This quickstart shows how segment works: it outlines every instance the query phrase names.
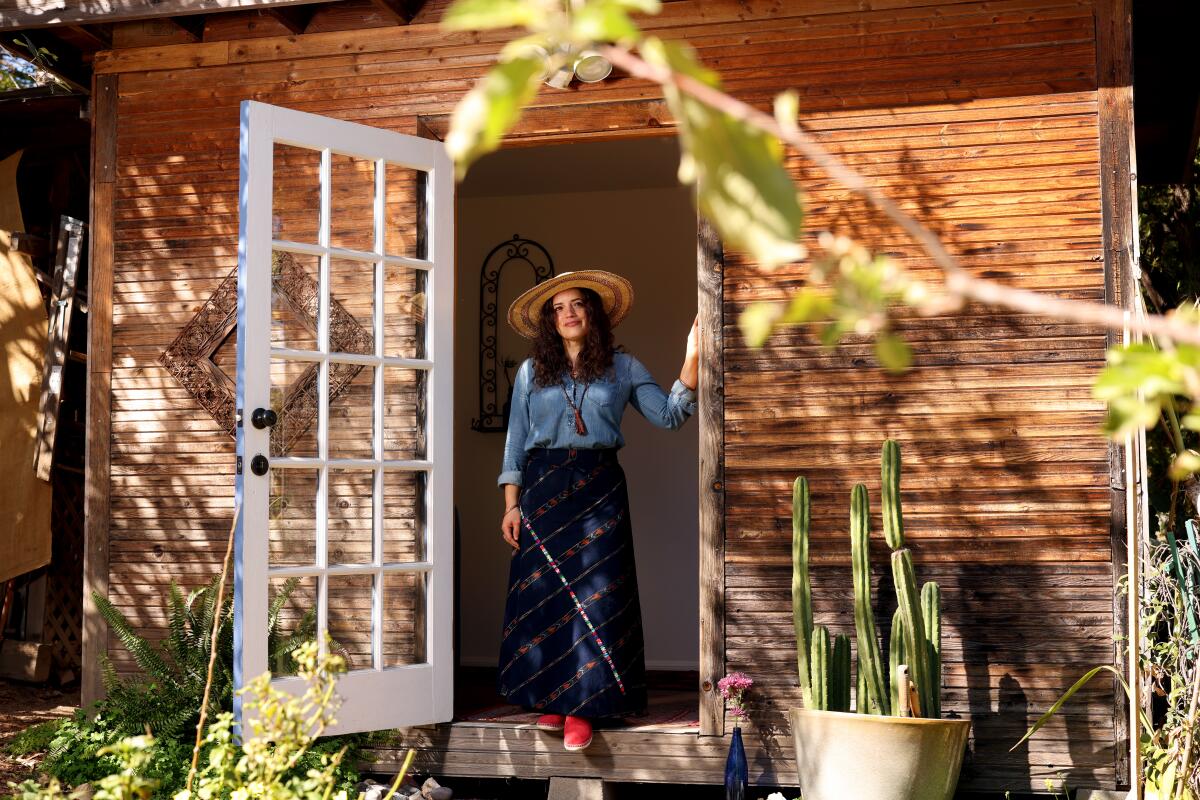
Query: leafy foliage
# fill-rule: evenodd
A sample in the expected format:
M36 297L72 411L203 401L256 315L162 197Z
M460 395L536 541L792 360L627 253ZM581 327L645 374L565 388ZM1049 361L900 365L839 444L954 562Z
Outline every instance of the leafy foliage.
M7 753L14 756L19 756L47 752L54 737L63 720L55 719L39 723L18 733L4 748Z
M1144 711L1138 708L1143 733L1139 745L1143 763L1143 797L1147 800L1196 800L1196 796L1188 782L1182 779L1180 738L1163 737L1163 730L1156 730ZM1018 747L1039 730L1080 690L1099 675L1109 673L1124 689L1132 704L1137 705L1136 699L1120 671L1108 665L1100 665L1090 670L1082 676L1041 716L1012 749Z
M1152 310L1164 310L1200 298L1200 272L1195 268L1200 259L1200 152L1198 152L1191 182L1166 185L1148 185L1139 187L1139 224L1140 264L1148 280L1149 300Z
M832 348L849 334L875 337L876 357L882 366L893 372L903 371L911 364L912 350L903 339L891 330L888 311L890 305L900 302L919 307L934 295L923 283L912 278L887 257L874 254L847 237L824 233L818 238L823 252L811 262L810 273L814 284L798 289L786 304L766 302L751 303L739 318L739 325L748 343L756 347L762 346L778 325L823 322L820 337L823 344Z
M82 711L56 726L42 769L69 787L99 780L120 769L122 762L111 747L125 738L149 732L155 740L140 762L141 774L153 779L165 795L182 789L189 765L207 671L213 622L218 621L218 657L215 662L209 712L211 719L232 707L232 598L227 594L218 613L216 579L209 585L186 594L172 582L169 588L168 636L161 646L156 646L137 633L132 622L105 598L94 596L101 615L131 655L142 673L122 678L106 660L104 670L107 697L97 705L93 719ZM268 655L277 672L296 673L299 650L315 638L315 612L311 608L290 632L282 630L281 613L298 582L289 579L271 598L268 608ZM332 738L309 744L301 755L297 770L317 769L330 756L346 748L351 757L338 760L333 772L340 787L352 786L359 778L354 766L375 736L360 734Z
M101 749L99 755L114 762L115 767L112 773L98 779L95 783L92 797L96 800L150 800L160 783L146 774L147 767L154 757L154 737L145 735L123 739ZM58 800L62 798L75 797L75 793L69 793L57 778L52 778L48 785L41 786L31 779L19 784L10 784L10 788L14 789L13 800Z
M517 123L522 108L532 99L542 76L573 60L582 50L606 43L637 44L648 62L696 80L712 88L720 88L716 75L702 66L687 45L642 36L630 12L657 13L660 4L653 0L592 0L575 4L511 0L459 0L447 11L442 24L453 30L524 27L529 34L512 42L503 50L500 61L456 107L446 143L461 178L475 160L498 147L503 135ZM783 165L783 144L750 124L696 100L670 85L664 92L675 117L684 146L679 171L680 181L697 186L697 203L728 243L749 250L762 265L774 266L803 258L804 250L796 241L803 215L795 186Z
M704 67L688 45L644 36L629 14L658 12L658 0L588 0L566 4L539 0L458 0L447 12L442 23L452 30L522 27L527 34L513 40L502 51L500 61L456 107L446 142L460 179L476 159L496 149L538 90L539 80L572 61L580 51L614 43L637 50L648 65L673 78L663 81L663 92L678 129L682 154L678 172L681 182L695 186L697 207L715 226L726 244L747 251L762 268L770 269L806 258L806 249L798 242L804 217L802 199L784 163L785 148L780 140L749 121L681 89L678 82L686 80L718 93L722 86L716 73ZM827 234L827 255L811 263L808 283L786 303L756 303L747 308L739 322L748 341L759 347L778 326L817 321L824 323L822 341L831 346L850 334L874 337L878 361L893 372L908 367L912 351L888 325L888 306L898 301L938 311L945 301L908 276L893 260L873 255L843 237ZM789 91L775 98L775 117L781 129L796 129L799 98Z
M87 783L95 784L122 769L121 761L111 748L129 735L123 732L130 726L114 724L113 718L102 711L95 719L89 720L85 712L79 710L71 719L64 721L58 728L41 769L68 787ZM192 747L186 736L181 733L173 738L156 738L156 747L138 762L143 775L166 787L182 786L190 759Z
M1121 672L1108 665L1097 666L1080 677L1033 725L1014 749L1044 726L1081 689L1098 675L1111 673L1126 692L1139 715L1142 734L1139 745L1143 763L1143 789L1145 800L1196 800L1200 795L1200 770L1196 763L1200 755L1187 745L1194 737L1193 703L1200 672L1200 635L1196 631L1196 607L1200 602L1194 589L1200 580L1200 555L1194 535L1177 544L1169 533L1172 522L1166 513L1158 515L1159 536L1142 543L1142 586L1138 603L1139 629L1142 634L1139 653L1138 677L1140 694L1152 698L1150 710L1143 709Z
M306 769L298 769L311 745L333 721L338 702L334 693L336 676L346 668L340 655L330 655L319 660L317 642L309 642L298 649L299 675L307 681L305 693L298 697L271 689L269 673L258 677L246 687L243 708L248 731L240 748L234 742L232 713L222 712L208 729L205 739L209 754L194 791L184 790L175 795L176 800L217 797L229 793L236 797L262 792L256 787L271 787L263 796L286 798L328 797L336 785L336 770L346 752L345 747L333 753L323 753ZM344 800L348 794L344 788L334 796Z
M1107 402L1109 408L1104 431L1114 438L1122 438L1144 428L1153 429L1165 413L1185 429L1192 431L1200 430L1200 415L1188 414L1178 421L1179 411L1190 409L1190 402L1184 398L1200 396L1200 347L1181 345L1167 349L1158 347L1148 341L1111 349L1107 357L1108 363L1093 385L1093 395ZM1171 476L1177 479L1200 469L1200 455L1181 446L1171 465ZM1200 321L1200 310L1195 305L1174 312Z
M680 182L697 186L697 202L703 215L714 221L726 242L751 252L763 267L770 268L802 258L806 250L796 242L803 216L798 193L783 164L784 148L780 141L758 129L686 94L673 84L664 86L664 95L678 125L682 153L679 169ZM648 62L694 79L707 87L721 89L717 74L701 66L692 48L682 43L664 41L651 37L642 42L641 53ZM794 98L784 101L794 107Z
M696 184L699 207L729 244L746 250L763 268L806 257L797 242L802 217L800 197L784 167L783 146L766 129L800 145L795 94L776 96L774 125L721 93L719 76L704 67L687 46L643 37L626 12L657 10L657 3L626 0L458 0L445 17L454 29L513 27L527 30L502 50L501 64L459 105L447 140L461 176L474 160L497 147L537 88L537 60L550 72L582 48L617 42L625 65L636 65L635 48L652 70L641 74L661 84L681 139L680 180ZM806 282L786 303L751 304L738 320L747 341L760 347L780 325L822 322L821 340L830 347L850 334L875 336L878 361L892 371L906 368L912 359L909 347L891 328L889 318L893 305L904 304L927 316L957 310L969 296L987 304L1033 312L1054 306L965 273L929 231L876 194L871 201L920 241L944 271L945 283L934 292L887 258L827 231L822 237L823 253L810 263ZM1149 461L1156 484L1150 488L1157 508L1168 508L1163 528L1168 539L1179 531L1179 480L1200 470L1200 407L1200 346L1161 341L1110 349L1107 366L1094 384L1094 395L1109 405L1105 432L1116 439L1149 429ZM1186 186L1141 188L1140 228L1145 287L1156 314L1174 308L1175 330L1191 334L1200 324L1200 183ZM1164 617L1143 621L1144 651L1159 660L1140 665L1177 711L1183 686L1197 686L1197 641L1184 646L1162 628L1194 589L1180 589L1182 577L1166 578L1165 603L1143 607ZM1180 774L1185 783L1192 780L1191 748L1196 700L1194 693L1185 720L1173 712L1144 722L1150 737L1142 743L1147 797L1168 797ZM1084 684L1111 666L1086 674L1034 728L1031 734ZM1089 317L1115 330L1112 316L1094 310ZM842 179L852 185L857 178L843 172ZM1191 788L1175 796L1194 798Z
M542 66L538 59L531 57L518 57L501 63L490 71L464 98L453 111L451 131L446 140L446 147L455 159L458 178L465 176L468 165L484 154L497 148L504 133L513 126L519 117L521 108L536 95Z
M24 60L18 59L5 52L0 51L0 91L10 91L35 87L38 83L36 77L36 68Z
M58 59L55 54L44 48L39 48L27 35L19 34L15 40L16 46L24 51L24 57L17 57L0 49L0 92L33 88L41 86L63 86L61 81L45 69Z
M234 742L234 718L229 711L219 713L204 736L202 766L193 789L184 788L182 779L176 786L153 770L156 763L171 759L186 771L191 747L181 754L162 740L149 735L122 738L95 751L98 758L112 765L107 774L94 781L95 800L146 800L152 797L172 796L178 800L261 797L270 800L346 800L352 795L354 779L347 780L348 763L356 756L352 742L318 739L333 719L338 703L333 691L337 675L344 670L344 660L338 655L320 656L316 641L308 641L296 649L297 674L308 683L304 695L297 697L271 688L269 673L256 678L245 688L243 707L247 712L251 736L240 746ZM11 785L18 800L60 800L71 796L57 776L43 787L32 781ZM399 784L412 758L411 751L395 784Z

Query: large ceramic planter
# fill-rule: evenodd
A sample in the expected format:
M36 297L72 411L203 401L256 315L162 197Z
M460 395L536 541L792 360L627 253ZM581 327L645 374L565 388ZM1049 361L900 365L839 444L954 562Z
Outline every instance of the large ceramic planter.
M952 800L970 728L969 721L889 717L840 712L818 711L795 708L789 712L795 746L798 776L803 800Z

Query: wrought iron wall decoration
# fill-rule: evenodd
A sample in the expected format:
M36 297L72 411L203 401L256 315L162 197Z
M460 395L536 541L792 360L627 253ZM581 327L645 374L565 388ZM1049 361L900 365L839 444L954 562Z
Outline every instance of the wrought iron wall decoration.
M538 243L515 234L512 238L494 247L484 259L481 271L479 384L480 388L480 416L472 420L471 429L481 432L506 432L514 376L511 371L520 363L510 355L499 353L498 327L500 278L504 269L514 262L526 264L532 271L535 285L555 275L553 261L547 250ZM507 385L501 402L499 384L502 373Z
M208 300L161 355L159 361L213 418L221 429L231 436L235 435L236 386L234 377L218 366L214 357L231 338L237 321L237 272L236 267L222 282ZM271 431L271 456L285 455L316 421L318 405L318 367L314 363L286 387L277 409L278 421ZM319 291L316 281L287 253L276 253L273 258L272 273L273 291L310 333L316 334ZM373 336L335 299L330 300L330 348L335 351L351 353L373 353ZM330 402L343 393L363 367L359 365L331 364L329 379Z

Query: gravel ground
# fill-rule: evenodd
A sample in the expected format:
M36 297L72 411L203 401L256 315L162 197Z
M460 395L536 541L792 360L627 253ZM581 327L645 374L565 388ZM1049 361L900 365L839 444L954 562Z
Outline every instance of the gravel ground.
M35 724L52 719L70 716L79 705L79 688L60 690L42 686L0 680L0 796L8 796L8 781L19 782L36 775L37 767L41 759L40 753L17 757L9 756L4 746L18 733Z

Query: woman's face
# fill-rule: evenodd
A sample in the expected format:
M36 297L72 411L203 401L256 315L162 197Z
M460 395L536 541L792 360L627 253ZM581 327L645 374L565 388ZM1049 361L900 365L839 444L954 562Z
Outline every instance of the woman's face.
M576 288L570 288L556 294L551 299L557 333L566 341L581 340L587 335L589 324L587 308L582 291Z

